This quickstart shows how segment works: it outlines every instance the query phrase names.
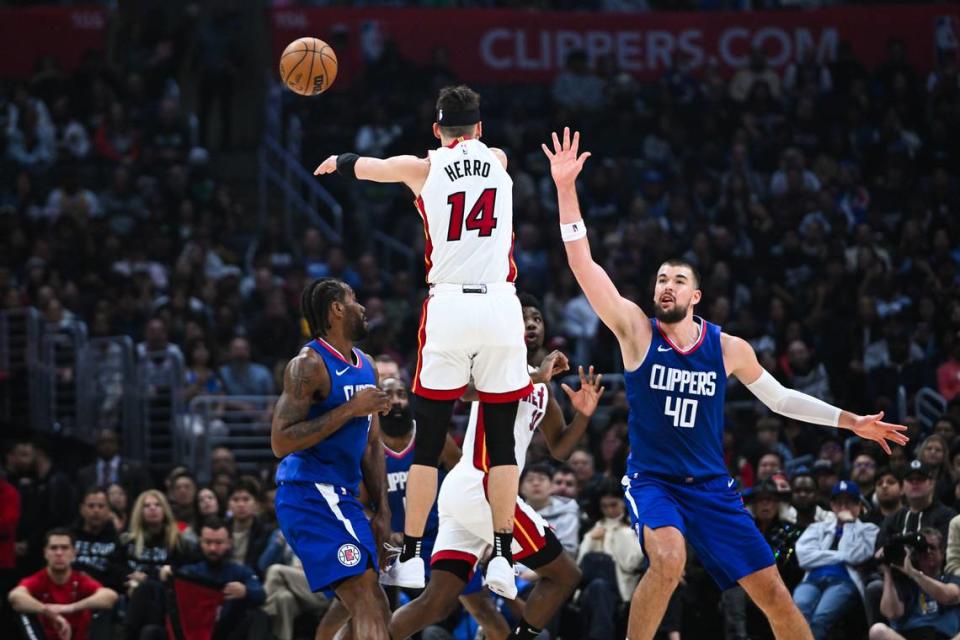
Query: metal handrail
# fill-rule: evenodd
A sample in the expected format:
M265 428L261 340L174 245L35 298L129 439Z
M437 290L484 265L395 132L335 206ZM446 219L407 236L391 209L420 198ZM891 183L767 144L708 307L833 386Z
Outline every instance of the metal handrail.
M942 414L946 412L947 402L945 398L934 389L927 387L923 387L917 392L914 398L914 414L918 420L924 432L931 430L935 422Z
M270 433L273 410L278 396L198 395L189 402L187 420L189 427L183 431L189 436L189 445L181 462L190 465L202 482L211 480L212 449L217 446L228 446L236 456L238 468L242 471L253 472L257 466L274 460L270 445Z
M273 187L279 190L283 201L285 230L288 237L293 237L293 212L304 217L310 225L319 228L329 242L339 244L344 242L344 210L338 201L303 166L301 156L303 137L303 125L296 113L288 115L285 131L282 108L283 88L271 78L268 82L264 134L258 153L259 165L259 200L261 225L266 223L268 204L268 189ZM391 271L390 266L396 260L406 264L408 270L414 271L416 264L416 252L407 245L378 230L374 230L370 235L378 259L385 272ZM332 218L329 222L319 212L320 203L328 209Z

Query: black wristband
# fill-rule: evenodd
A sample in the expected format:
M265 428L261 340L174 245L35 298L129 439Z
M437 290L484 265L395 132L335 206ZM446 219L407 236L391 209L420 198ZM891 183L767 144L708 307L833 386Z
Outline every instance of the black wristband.
M336 163L337 172L341 175L351 178L356 179L355 166L359 159L359 155L355 153L350 152L338 155Z

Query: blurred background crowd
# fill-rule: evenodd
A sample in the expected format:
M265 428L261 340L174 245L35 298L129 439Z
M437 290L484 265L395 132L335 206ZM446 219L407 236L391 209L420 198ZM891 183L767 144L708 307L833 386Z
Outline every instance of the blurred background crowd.
M398 187L328 178L320 190L262 185L255 159L260 136L275 135L288 179L294 163L309 172L328 154L350 150L364 155L423 154L435 144L430 135L436 89L459 80L440 48L427 65L405 59L388 39L380 54L321 98L304 99L263 84L262 60L242 44L249 23L229 6L147 4L148 10L112 10L108 45L66 71L52 55L35 60L30 77L0 79L0 407L5 479L0 489L0 592L43 567L46 531L68 527L79 567L122 596L113 616L97 616L94 632L151 638L151 584L165 567L201 561L197 528L201 514L223 516L234 559L266 581L267 592L244 589L247 627L283 638L312 637L312 623L328 604L321 595L300 601L292 617L276 566L297 569L273 523L269 416L285 363L307 339L297 306L302 289L313 277L336 276L353 286L372 326L363 348L409 378L415 366L420 303L423 299L422 228L408 192ZM867 557L859 558L846 613L827 625L834 637L866 637L868 625L891 616L880 609L883 567L871 558L895 534L919 532L938 550L956 542L953 570L960 571L960 521L949 527L960 501L960 80L956 55L940 55L931 69L915 68L902 41L891 39L882 63L867 69L842 41L833 60L800 59L775 70L759 48L732 76L677 53L660 79L640 82L608 59L573 50L551 84L473 86L481 93L485 141L505 149L514 186L518 287L542 300L547 330L546 347L609 374L604 402L569 465L555 462L535 439L521 492L563 532L566 550L582 561L591 553L612 556L616 571L592 571L562 616L587 625L553 624L550 638L621 638L625 603L644 567L639 545L631 547L618 483L625 467L627 410L617 343L594 314L568 271L558 231L555 195L540 143L565 124L578 129L590 158L578 187L593 252L624 294L648 310L656 266L679 255L700 269L704 296L696 312L751 342L765 367L786 385L860 413L881 411L910 428L911 444L889 456L843 433L765 415L742 386L730 384L724 441L730 472L738 481L792 591L804 578L803 531L831 519L838 499L851 496L861 521L877 524ZM772 638L759 613L735 590L720 595L694 556L663 627L664 638ZM537 8L644 8L647 2L549 2ZM471 638L476 626L461 611L436 632ZM598 588L614 603L607 612L584 604ZM461 407L450 432L462 439L466 413ZM251 91L261 93L252 117L241 103Z

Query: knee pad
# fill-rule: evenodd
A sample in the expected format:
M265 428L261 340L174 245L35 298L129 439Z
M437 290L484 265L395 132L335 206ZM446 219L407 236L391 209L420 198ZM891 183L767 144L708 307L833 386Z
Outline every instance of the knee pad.
M432 467L436 468L446 439L448 425L452 415L454 404L454 400L433 400L417 396L414 400L414 415L416 422L415 447L413 457L413 464Z
M519 401L504 403L481 403L480 409L483 413L486 443L490 459L490 467L497 466L517 465L515 449L514 427L518 409Z

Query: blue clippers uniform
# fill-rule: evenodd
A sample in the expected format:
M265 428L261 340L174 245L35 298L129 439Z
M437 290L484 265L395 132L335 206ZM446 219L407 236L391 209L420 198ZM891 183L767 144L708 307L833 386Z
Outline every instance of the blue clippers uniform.
M701 328L699 341L686 352L680 351L663 334L656 319L651 319L653 337L643 363L635 370L624 374L629 408L629 435L631 451L624 483L632 520L642 544L644 526L654 529L671 525L679 529L694 548L705 567L722 589L731 588L740 578L775 563L772 552L760 533L727 471L724 461L722 442L726 374L723 362L720 327L695 317Z
M332 436L310 448L289 454L280 463L276 476L278 487L275 503L278 521L286 539L303 564L312 591L335 587L342 580L363 573L368 567L377 568L377 549L369 523L356 496L362 476L361 461L367 443L371 416L350 419ZM309 407L308 419L313 419L345 403L360 389L375 386L375 371L369 361L355 348L351 363L321 338L306 344L323 359L331 381L330 393L324 400Z

